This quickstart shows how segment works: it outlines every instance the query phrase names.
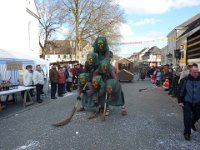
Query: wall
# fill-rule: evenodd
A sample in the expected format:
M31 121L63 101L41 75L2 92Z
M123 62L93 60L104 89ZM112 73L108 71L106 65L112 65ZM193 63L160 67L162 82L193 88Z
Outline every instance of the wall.
M0 29L0 42L1 40L0 47L1 49L5 49L11 51L9 52L17 53L19 52L39 58L39 52L38 27L38 20L28 14L26 10L27 2L27 0L1 0L0 3L0 16L1 20ZM30 44L31 43L30 47L31 51L29 51L28 34L28 22L31 21L31 36L30 34L31 40ZM34 4L34 0L30 0L31 4Z
M169 34L168 34L167 38L168 36L168 42L167 40L168 46L168 53L171 53L172 54L172 58L173 59L169 60L171 64L172 63L174 65L177 63L174 55L174 50L178 49L176 47L176 39L177 35L176 30L174 30Z

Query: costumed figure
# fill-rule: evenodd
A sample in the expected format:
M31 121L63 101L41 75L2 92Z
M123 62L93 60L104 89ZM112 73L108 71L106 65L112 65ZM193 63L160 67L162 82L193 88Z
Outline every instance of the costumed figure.
M109 79L108 81L107 79L106 86L106 92L108 97L107 100L109 105L114 106L122 106L122 107L121 111L122 115L126 115L127 113L125 108L125 104L124 95L120 84L119 81L113 79Z
M81 73L78 78L78 83L77 96L77 100L81 100L82 101L82 105L78 111L84 111L85 109L85 107L93 107L95 106L94 102L92 98L93 92L93 90L91 82L88 81L90 81L90 77L89 73ZM83 88L87 83L87 85L84 90ZM83 94L81 99L81 97L80 97L81 93Z
M118 81L119 87L120 85L120 84L118 80L117 75L116 75L114 67L111 65L109 60L104 59L104 60L101 61L98 68L95 72L94 75L101 75L103 82L107 83L107 80L112 79L116 81L117 83ZM106 115L108 116L110 111L109 106L110 103L107 103L106 106L107 106L106 111ZM126 112L125 103L123 103L122 109L122 113L124 114L128 114ZM121 91L123 90L121 89L120 89ZM121 92L122 94L124 93L122 92ZM114 84L116 85L118 84ZM124 99L123 100L124 102Z
M102 60L104 59L108 59L109 61L112 57L113 53L110 51L109 50L109 49L106 37L100 36L101 37L97 37L93 45L94 51L94 52L98 54L98 58L100 62Z
M114 67L112 66L109 60L105 59L101 61L98 67L98 69L94 72L94 76L99 75L103 76L102 77L102 79L105 83L107 81L105 80L112 79L118 80Z
M98 54L93 52L91 52L87 54L87 61L85 63L85 69L87 73L90 73L90 77L92 81L93 73L94 73L97 68L98 70L99 63L98 58Z
M105 101L105 97L106 89L105 84L102 79L102 77L98 75L99 76L95 76L92 81L93 91L93 99L96 107L99 106L103 107L104 101Z

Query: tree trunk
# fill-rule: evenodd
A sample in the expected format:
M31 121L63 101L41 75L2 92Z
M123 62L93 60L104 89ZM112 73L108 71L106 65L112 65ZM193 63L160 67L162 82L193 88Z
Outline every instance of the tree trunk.
M75 6L76 8L75 12L76 10L75 17L76 22L75 20L76 24L76 40L75 45L76 43L75 48L75 60L78 60L79 58L79 49L80 51L79 45L80 41L79 34L79 0L76 0Z

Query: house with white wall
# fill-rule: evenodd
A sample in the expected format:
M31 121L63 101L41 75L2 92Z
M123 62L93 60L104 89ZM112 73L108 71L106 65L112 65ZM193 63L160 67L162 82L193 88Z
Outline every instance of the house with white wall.
M73 61L77 60L75 58L75 41L73 40L49 40L47 46L45 56L45 60L47 60L51 63L62 62ZM92 46L89 42L84 40L84 41L81 42L81 51L79 53L79 60L78 58L79 63L80 63L84 64L86 60L87 55L91 50L92 52Z
M19 55L25 54L32 57L39 58L39 35L38 37L39 31L39 18L38 14L34 0L4 0L0 1L0 16L1 20L0 29L0 48L3 49L7 50L10 52L15 53Z

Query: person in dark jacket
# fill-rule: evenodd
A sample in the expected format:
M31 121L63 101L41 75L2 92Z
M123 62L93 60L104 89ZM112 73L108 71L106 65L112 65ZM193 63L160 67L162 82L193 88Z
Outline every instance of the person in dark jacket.
M49 74L51 86L51 99L57 99L56 95L55 97L57 91L58 77L58 72L56 68L57 67L56 64L53 64L51 70L50 68Z
M190 140L191 130L192 128L195 132L196 130L195 126L196 120L197 122L200 117L200 80L199 71L197 67L196 66L192 66L191 70L189 75L181 80L180 83L178 91L178 99L179 107L180 105L183 109L184 127L185 125L184 133L184 137L186 140Z

